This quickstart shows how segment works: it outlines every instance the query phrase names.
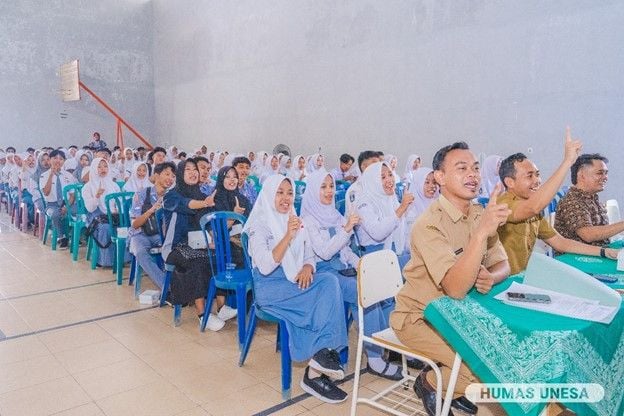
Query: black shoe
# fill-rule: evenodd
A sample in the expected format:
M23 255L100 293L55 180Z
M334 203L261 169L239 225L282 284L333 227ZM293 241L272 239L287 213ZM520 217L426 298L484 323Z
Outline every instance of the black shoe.
M424 408L429 416L434 416L436 413L436 392L434 388L430 386L426 379L426 372L421 372L414 382L413 388L417 396L422 400ZM448 416L453 416L453 412L449 410Z
M309 378L309 367L306 367L303 378L300 383L301 388L306 392L322 401L329 403L339 403L345 401L347 397L347 393L339 388L324 374L315 378Z
M371 368L367 362L367 372L390 380L397 381L403 379L402 370L402 366L397 366L397 370L393 373L388 373L389 368L391 364L390 362L386 362L386 365L383 370L384 371L378 372Z
M478 407L464 396L461 396L456 399L452 399L451 405L452 407L465 413L472 415L476 415L478 411Z
M68 240L66 237L62 237L64 238L61 238L57 241L58 245L58 249L68 249Z
M344 371L340 363L340 358L338 352L330 349L324 348L317 352L310 361L309 366L317 371L326 375L335 380L342 380L345 376Z
M407 358L407 367L418 370L425 370L429 365L424 362L414 358ZM402 355L396 351L388 350L387 359L388 362L395 362L402 363Z

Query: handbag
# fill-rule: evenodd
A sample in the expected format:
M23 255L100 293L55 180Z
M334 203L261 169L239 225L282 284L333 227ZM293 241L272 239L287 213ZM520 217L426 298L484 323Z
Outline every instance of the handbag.
M111 238L107 243L103 243L98 240L95 235L95 232L101 224L109 224L108 215L104 214L100 214L92 219L92 220L85 230L85 235L88 237L92 237L95 243L102 249L107 249L112 243ZM119 218L119 214L116 213L111 215L113 223L112 226L118 226L120 223Z
M158 221L155 214L152 214L141 227L141 229L146 236L153 236L159 234L159 230ZM151 198L151 187L146 188L146 195L141 209L142 215L146 212L152 207Z

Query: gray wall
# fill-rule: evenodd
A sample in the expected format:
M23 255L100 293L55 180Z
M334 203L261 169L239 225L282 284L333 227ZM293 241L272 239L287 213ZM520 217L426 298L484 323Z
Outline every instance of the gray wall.
M408 153L421 153L428 165L437 147L459 138L467 140L476 152L503 154L533 149L532 156L546 175L553 171L560 159L564 129L568 123L585 142L585 151L599 151L611 157L612 182L606 194L613 196L616 190L613 182L624 182L624 170L618 162L622 155L622 116L624 108L624 1L531 1L425 0L417 1L321 0L178 1L154 0L154 68L156 133L160 141L181 143L189 150L205 142L211 148L271 150L276 143L287 143L295 153L312 153L319 147L333 159L345 150L355 154L363 148L377 148L400 155L401 170Z
M115 141L115 119L84 92L80 102L63 103L60 98L60 80L57 75L60 65L73 59L80 59L81 81L106 101L143 135L153 136L154 115L152 45L152 7L149 2L136 0L96 1L86 0L0 1L0 148L13 144L21 150L29 146L85 144L90 140L92 132L98 130L111 146ZM126 130L123 137L130 146L137 145L138 141ZM59 113L67 113L67 118L62 119Z

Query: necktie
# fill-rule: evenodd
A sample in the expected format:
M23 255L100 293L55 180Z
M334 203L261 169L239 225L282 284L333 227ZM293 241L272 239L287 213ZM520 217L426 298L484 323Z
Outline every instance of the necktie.
M60 179L60 175L56 175L56 191L57 201L58 203L62 203L63 202L62 189L61 181Z

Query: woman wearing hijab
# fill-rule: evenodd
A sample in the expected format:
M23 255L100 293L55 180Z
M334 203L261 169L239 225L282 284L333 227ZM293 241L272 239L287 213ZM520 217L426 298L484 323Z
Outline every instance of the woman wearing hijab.
M483 163L482 176L482 190L481 195L488 197L493 191L497 184L501 182L499 174L499 170L502 159L502 157L497 155L491 155L486 157Z
M279 173L285 176L290 176L291 169L292 165L292 161L290 157L291 156L283 155L281 159L280 158L279 169Z
M414 201L410 206L406 214L408 232L408 236L412 225L415 221L439 195L439 188L434 178L433 169L426 167L422 167L413 173L412 182L409 189L414 193ZM409 238L406 238L406 250L409 251Z
M398 163L398 159L395 155L389 154L385 156L385 160L390 168L394 177L395 183L396 184L397 184L402 181L396 170Z
M28 221L30 225L34 223L34 207L33 197L37 190L37 185L38 181L33 180L33 175L36 169L36 164L34 156L28 153L25 153L21 155L23 161L21 171L19 177L21 185L21 196L22 202L26 205L28 214Z
M306 164L306 160L304 156L298 153L293 159L291 173L292 174L288 175L296 181L305 181L307 175Z
M127 181L133 173L134 167L137 162L134 155L134 149L129 147L125 147L123 152L121 154L120 160L120 164L119 168L122 173L124 177L123 179ZM124 188L125 191L125 185Z
M36 166L32 176L35 186L33 194L33 202L35 206L41 213L44 212L44 201L42 193L39 187L39 180L41 176L50 169L50 160L49 153L43 151L38 154L36 161Z
M83 187L81 191L87 213L87 223L91 223L95 218L101 215L106 215L107 211L105 197L110 194L120 192L120 189L111 176L109 168L109 164L104 158L95 158L89 168L89 174L90 180ZM112 224L102 223L97 226L94 232L93 236L100 246L98 259L97 264L103 267L110 267L113 263L115 248L112 244L106 248L100 247L107 244L111 241ZM111 204L111 209L114 209L114 204Z
M194 303L200 324L204 313L210 313L207 323L207 328L213 331L217 331L223 328L225 322L215 315L205 310L205 298L211 276L207 249L193 249L188 244L188 232L201 230L199 221L202 216L212 210L213 205L212 198L204 196L199 187L199 172L196 162L192 159L188 159L179 163L176 170L176 186L165 194L163 204L166 234L164 240L162 250L162 256L166 263L174 265L175 269L172 276L170 298L172 303L177 304Z
M279 175L268 177L244 228L249 238L249 251L254 269L254 282L255 300L262 309L285 322L288 330L291 358L296 361L309 361L300 384L303 390L326 402L337 403L345 400L348 394L336 386L331 379L344 379L344 372L337 351L347 346L347 335L343 312L343 301L338 281L332 274L315 272L315 256L302 221L294 213L294 192L292 180Z
M86 151L81 150L77 152L76 157L78 160L78 164L74 172L74 175L78 182L83 184L88 182L89 176L89 167L91 163L91 154Z
M307 165L308 174L309 174L315 171L324 167L324 157L323 155L319 153L315 153L315 154L310 155L307 160L306 167Z
M214 200L216 211L230 211L248 217L251 209L251 205L248 199L240 193L238 185L238 174L235 168L229 166L225 166L218 171ZM232 261L239 267L243 267L244 261L242 246L240 240L240 235L231 236L231 244L230 242ZM224 321L233 318L237 315L237 310L225 305L225 301L224 292L217 296L217 307L219 311L217 316Z
M148 172L147 164L143 162L139 162L134 165L131 176L130 177L124 186L124 192L138 192L152 185L149 179Z
M402 180L407 183L411 183L413 174L420 168L421 163L421 159L419 155L415 154L410 154L406 163L403 175Z
M260 178L261 183L264 183L267 179L269 177L273 175L279 175L279 160L277 155L270 155L265 162L265 168L264 172Z
M344 302L349 304L352 315L357 319L357 281L354 275L349 275L345 272L358 266L359 258L351 249L350 244L354 226L360 222L357 214L351 214L347 219L342 216L335 207L334 200L336 186L333 176L321 168L309 175L305 192L303 196L301 212L302 218L309 235L312 248L316 256L316 266L318 272L328 272L333 274L339 281ZM393 380L400 380L402 376L402 368L384 361L382 357L383 349L366 343L366 347L368 372ZM389 327L389 316L393 309L393 302L384 302L367 308L364 313L364 335L370 335Z
M391 249L396 252L402 268L409 258L409 251L405 253L405 243L408 233L405 218L405 214L415 197L408 191L404 191L401 204L399 203L395 194L395 187L394 176L386 162L376 162L367 167L361 176L362 192L358 192L356 199L357 212L361 220L357 233L360 243L365 253L373 252L383 249Z

